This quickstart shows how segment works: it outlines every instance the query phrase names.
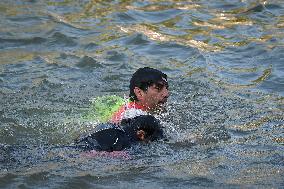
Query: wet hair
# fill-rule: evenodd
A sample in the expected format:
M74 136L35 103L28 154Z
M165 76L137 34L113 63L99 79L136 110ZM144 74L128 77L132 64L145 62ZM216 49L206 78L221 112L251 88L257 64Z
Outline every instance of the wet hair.
M129 87L130 88L130 92L129 97L130 97L130 101L136 101L138 100L136 95L134 92L135 87L137 87L144 91L147 91L148 87L152 86L152 85L162 81L163 82L167 83L167 75L164 73L156 69L148 67L142 67L144 68L139 68L132 76Z
M137 135L137 131L141 130L145 132L145 141L154 141L163 138L163 132L162 127L159 120L154 117L155 116L149 115L143 115L130 119L128 119L122 120L121 125L122 128L129 137L130 141L135 142L140 140Z

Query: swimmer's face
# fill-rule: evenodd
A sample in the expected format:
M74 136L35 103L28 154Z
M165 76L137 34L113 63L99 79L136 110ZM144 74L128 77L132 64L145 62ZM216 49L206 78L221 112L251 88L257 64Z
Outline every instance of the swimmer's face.
M136 132L136 136L139 141L147 143L151 141L150 140L148 136L147 138L147 133L143 130L139 130Z
M156 83L148 87L146 91L140 90L137 89L138 93L138 95L136 94L138 98L138 103L143 106L147 109L152 111L161 107L166 103L169 96L169 93L168 86L167 82L162 81L157 83Z

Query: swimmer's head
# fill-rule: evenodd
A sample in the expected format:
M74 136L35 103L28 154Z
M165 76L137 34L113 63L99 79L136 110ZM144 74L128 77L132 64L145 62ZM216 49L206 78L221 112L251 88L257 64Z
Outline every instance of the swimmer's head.
M147 142L150 141L154 141L162 138L163 136L163 132L162 127L159 121L154 116L148 115L142 115L131 119L122 121L122 127L126 133L130 138L133 141L143 141Z
M140 103L140 105L145 107L146 110L154 110L164 104L167 100L169 96L167 77L167 75L160 71L159 70L147 67L145 67L137 70L133 75L130 81L130 92L129 96L131 101L135 101L139 103Z

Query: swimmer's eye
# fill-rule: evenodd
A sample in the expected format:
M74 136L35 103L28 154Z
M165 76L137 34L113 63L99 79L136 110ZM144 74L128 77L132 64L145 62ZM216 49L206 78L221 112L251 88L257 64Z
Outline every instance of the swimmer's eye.
M168 90L168 84L162 84L159 83L155 84L154 88L158 90L158 91L162 91L164 87Z

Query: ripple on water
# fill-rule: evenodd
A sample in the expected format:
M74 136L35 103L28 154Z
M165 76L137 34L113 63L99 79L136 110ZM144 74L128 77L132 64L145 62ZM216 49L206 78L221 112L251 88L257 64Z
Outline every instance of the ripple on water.
M0 38L0 49L6 49L14 47L18 47L30 45L38 45L42 44L46 42L46 39L41 37L34 37L32 38L25 38L21 39L17 38L10 39L6 38Z
M77 37L71 37L64 34L60 32L56 32L54 33L48 38L49 40L49 45L52 46L68 46L66 47L71 46L69 47L75 46L77 45L76 38Z
M76 65L80 68L84 68L88 69L93 68L100 68L103 66L100 63L93 58L92 57L84 56L84 57L80 59L80 60Z
M134 2L130 1L112 2L72 1L53 2L39 1L1 1L0 46L0 187L6 188L47 186L55 188L62 187L74 188L78 187L161 188L200 188L204 187L229 188L242 188L253 187L278 188L283 186L283 96L283 12L281 1L266 2L246 1L201 1L195 2L169 1L165 2L153 1ZM97 122L83 120L82 116L87 110L93 97L115 94L127 96L128 83L132 73L141 66L148 66L160 69L168 74L171 94L168 104L168 110L160 115L168 140L138 145L126 150L128 159L109 157L82 157L82 150L72 147L73 140L81 134L92 130Z

